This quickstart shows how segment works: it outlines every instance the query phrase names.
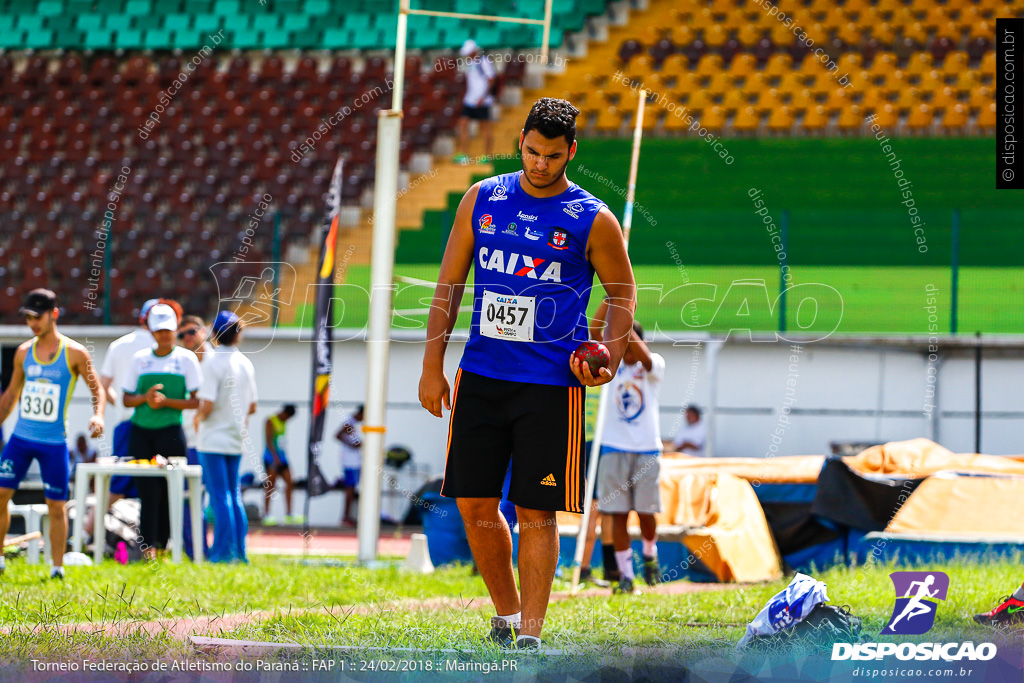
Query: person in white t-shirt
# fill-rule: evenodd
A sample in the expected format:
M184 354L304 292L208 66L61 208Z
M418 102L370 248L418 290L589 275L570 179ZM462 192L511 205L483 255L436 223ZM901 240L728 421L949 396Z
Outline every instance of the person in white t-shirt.
M491 120L491 108L494 104L493 88L497 78L497 72L492 62L475 41L470 39L465 41L460 50L460 56L465 59L466 87L462 109L458 124L459 145L460 151L455 160L461 163L468 163L468 132L470 119L477 121L485 138L485 148L488 158L493 157L493 126Z
M243 331L238 316L231 311L220 311L213 324L213 337L217 344L215 349L206 353L202 364L203 381L198 393L200 404L195 416L198 435L198 457L203 469L203 481L209 495L214 517L214 536L208 557L213 562L246 561L246 540L248 525L239 485L239 470L241 457L247 443L251 452L253 448L248 431L248 417L256 412L258 400L254 368L251 362L237 347Z
M357 488L359 483L362 460L361 452L362 442L362 431L361 426L364 416L364 405L359 405L356 410L344 420L335 438L341 442L341 454L344 482L345 506L342 523L356 526L356 521L352 515L352 509L358 498Z
M185 315L182 319L177 334L178 345L195 353L202 365L206 352L212 352L213 346L208 339L208 333L205 322L199 315ZM198 464L198 456L197 452L198 436L195 426L195 420L196 410L183 411L183 428L185 433L188 458L189 464Z
M701 410L695 406L688 406L685 414L686 422L680 429L672 440L672 446L675 451L694 456L704 456L706 440L706 425L701 419Z
M611 517L616 561L621 577L612 592L634 593L634 570L627 523L629 512L635 510L639 516L643 546L644 578L649 586L658 583L661 575L657 555L657 525L655 514L661 511L659 478L661 449L659 392L665 371L665 359L659 354L650 352L643 339L642 327L634 322L629 342L615 377L609 384L610 405L606 406L606 412L598 472L598 509L607 519Z

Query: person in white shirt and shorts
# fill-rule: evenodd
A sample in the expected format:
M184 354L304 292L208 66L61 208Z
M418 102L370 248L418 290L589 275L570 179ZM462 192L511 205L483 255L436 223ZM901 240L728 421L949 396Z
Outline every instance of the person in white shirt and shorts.
M643 547L645 581L650 585L658 583L661 574L657 556L656 514L662 511L659 484L661 447L659 415L659 393L665 370L665 359L659 354L650 352L643 339L643 328L635 322L628 345L616 375L609 385L610 405L606 406L606 411L598 472L598 509L612 524L616 561L620 574L619 584L613 587L613 592L634 593L634 570L627 521L630 510L639 514ZM603 319L603 311L598 309L597 320Z

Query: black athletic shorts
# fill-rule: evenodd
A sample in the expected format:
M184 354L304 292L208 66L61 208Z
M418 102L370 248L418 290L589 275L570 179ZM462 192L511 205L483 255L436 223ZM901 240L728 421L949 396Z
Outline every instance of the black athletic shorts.
M476 107L465 104L463 104L461 116L474 120L483 121L489 121L491 118L491 106L482 106Z
M582 513L586 478L584 455L584 391L582 387L558 386L493 379L459 369L454 384L445 472L441 493L445 497L500 498L510 459L512 466L509 500L520 507L537 510Z

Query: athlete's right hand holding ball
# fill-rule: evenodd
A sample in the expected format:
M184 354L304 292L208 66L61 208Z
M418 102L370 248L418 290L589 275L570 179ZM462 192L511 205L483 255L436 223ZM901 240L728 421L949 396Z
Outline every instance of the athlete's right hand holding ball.
M447 410L451 411L450 398L450 383L442 367L429 367L425 365L421 377L419 388L419 398L422 406L435 416L442 418L442 405Z
M590 341L582 343L570 356L570 368L579 381L584 385L590 387L599 386L608 382L612 379L613 375L609 368L610 362L610 354L607 348L602 343ZM598 371L596 376L594 370Z

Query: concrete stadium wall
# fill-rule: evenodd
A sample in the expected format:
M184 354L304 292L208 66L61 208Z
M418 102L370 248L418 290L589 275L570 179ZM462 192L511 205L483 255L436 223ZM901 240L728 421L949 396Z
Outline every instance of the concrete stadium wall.
M832 441L880 442L925 436L958 453L974 450L974 362L973 339L939 338L940 352L930 364L927 338L833 338L799 345L798 352L790 342L758 342L748 339L708 340L698 346L675 344L664 338L651 341L652 348L667 359L667 377L661 392L661 435L671 437L681 423L683 407L691 402L707 410L715 456L769 457L779 455L828 453ZM259 409L250 425L254 435L241 470L262 471L262 420L289 401L299 409L284 438L294 477L304 478L310 383L311 346L293 330L249 330L242 346L255 365L260 394ZM392 343L388 386L387 445L406 445L417 464L440 477L444 467L447 420L436 419L419 406L417 391L423 350L422 337L405 336ZM1023 453L1024 404L1019 388L1024 374L1024 339L987 339L982 373L983 451L994 455ZM340 477L339 448L333 437L343 417L366 396L365 347L361 333L338 330L334 351L335 362L323 469L329 481ZM98 366L109 343L129 328L67 327L61 331L93 348ZM333 525L340 519L342 495L333 492L311 502L311 523ZM89 413L88 390L79 382L69 413L69 434L73 437L85 429ZM0 345L13 346L26 338L27 327L1 326ZM450 379L454 377L465 339L456 339L450 343L446 367ZM15 419L14 414L3 426L8 435ZM302 510L302 494L296 493L296 510ZM717 387L710 382L717 364ZM246 500L257 502L258 490ZM928 398L931 384L935 387L934 398Z

